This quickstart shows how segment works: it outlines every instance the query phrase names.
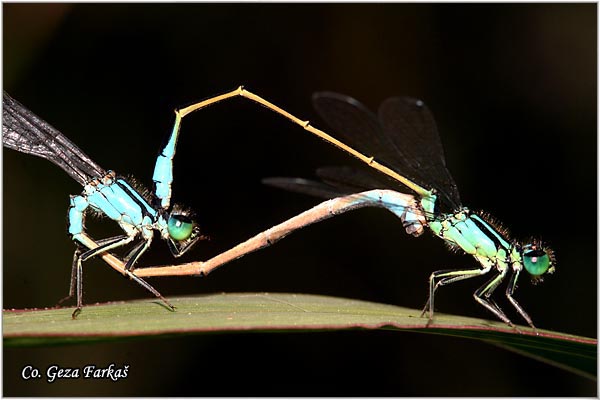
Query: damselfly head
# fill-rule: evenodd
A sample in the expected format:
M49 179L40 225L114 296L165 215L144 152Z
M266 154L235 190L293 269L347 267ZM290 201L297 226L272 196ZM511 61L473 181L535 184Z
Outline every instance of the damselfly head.
M168 241L170 249L174 256L178 257L185 253L197 240L206 238L200 234L200 228L194 219L194 213L189 209L184 208L176 204L172 209L168 215L167 222Z
M556 263L553 251L547 247L540 241L534 239L522 247L521 253L524 267L530 274L534 284L540 283L543 279L542 276L547 273L552 274L555 270L555 263Z

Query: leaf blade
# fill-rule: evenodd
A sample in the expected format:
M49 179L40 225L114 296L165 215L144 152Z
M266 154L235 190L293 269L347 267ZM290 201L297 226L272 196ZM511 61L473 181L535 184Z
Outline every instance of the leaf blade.
M190 334L253 331L301 331L359 329L385 329L447 335L481 340L591 378L596 377L596 358L597 340L549 331L540 330L538 336L529 328L520 326L521 334L500 322L460 316L436 314L433 323L428 324L427 318L421 318L418 310L359 300L302 294L270 293L232 293L170 299L178 310L172 313L155 300L140 300L87 306L76 320L72 320L70 307L40 310L3 310L4 345L12 347L68 344Z

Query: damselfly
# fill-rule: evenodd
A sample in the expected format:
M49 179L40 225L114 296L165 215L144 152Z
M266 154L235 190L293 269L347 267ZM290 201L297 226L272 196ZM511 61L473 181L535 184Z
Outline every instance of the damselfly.
M475 300L510 326L515 326L493 299L493 293L506 277L511 276L505 293L508 300L529 325L535 329L531 318L513 297L520 274L525 268L534 283L541 282L543 274L555 272L554 253L537 240L530 240L524 244L509 238L506 230L486 214L473 212L462 206L457 187L446 167L442 146L432 114L422 101L406 97L391 97L381 105L377 116L356 100L347 96L333 93L317 93L313 99L317 111L338 134L354 146L366 150L368 156L360 152L255 95L240 88L237 94L252 99L281 114L316 135L348 152L391 179L374 180L357 171L340 168L321 169L317 172L327 183L317 182L296 178L267 178L264 183L283 188L334 199L325 202L295 217L265 231L208 261L183 264L174 268L156 267L138 270L139 276L206 274L220 266L253 251L270 245L295 230L349 210L367 206L384 207L400 217L407 232L416 236L420 235L426 226L451 247L471 255L481 264L478 268L434 271L429 278L429 298L421 316L429 312L429 320L433 320L435 291L441 286L462 280L492 273L493 277L474 293ZM418 198L382 187L396 188L403 185L416 193ZM378 189L356 194L360 187L377 187Z
M71 196L68 212L68 232L77 245L73 260L69 295L65 300L77 295L77 306L73 314L74 319L82 309L82 262L98 255L106 255L110 251L125 245L135 243L119 267L112 266L151 292L173 310L172 306L159 292L133 272L136 263L151 244L155 231L167 242L174 257L180 257L198 240L203 238L190 210L177 205L171 205L171 186L173 179L173 159L182 118L192 110L188 108L177 110L175 124L167 143L160 153L156 161L153 178L153 193L148 192L131 179L126 179L111 171L106 171L93 161L65 136L4 92L3 97L3 145L17 151L45 158L59 166L84 187L81 195ZM125 234L95 241L87 234L84 225L86 214L91 211L102 214L115 221Z
M514 325L491 296L507 276L511 276L505 293L507 298L517 311L531 327L535 329L531 318L513 297L519 276L523 269L529 273L534 283L541 282L543 274L555 272L554 253L537 239L523 243L510 239L507 230L487 214L482 212L474 212L462 206L456 184L446 167L443 150L433 115L422 101L407 97L395 97L384 100L376 116L354 98L335 93L325 92L313 95L314 105L322 118L351 146L361 149L390 168L394 174L387 173L387 168L379 168L379 162L374 166L396 180L379 181L347 168L322 168L317 172L323 180L338 187L354 188L375 185L379 188L397 186L401 183L416 192L420 199L420 209L426 219L426 225L452 249L457 249L473 256L480 264L479 268L434 271L429 278L429 298L422 315L429 312L429 318L433 319L435 291L441 286L490 273L495 275L474 293L474 299L510 326ZM264 180L267 184L297 191L325 195L332 190L322 183L292 178L272 178Z

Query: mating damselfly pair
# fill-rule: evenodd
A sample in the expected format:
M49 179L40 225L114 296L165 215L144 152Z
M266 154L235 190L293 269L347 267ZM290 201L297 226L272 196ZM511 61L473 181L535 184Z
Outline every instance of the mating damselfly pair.
M142 278L153 276L186 275L205 275L221 265L255 250L269 246L295 230L350 210L368 206L385 208L400 218L407 233L419 237L427 228L450 246L473 256L480 265L469 269L433 271L429 280L429 297L423 313L433 318L435 292L441 285L492 273L492 278L474 293L474 299L510 326L514 326L492 297L498 286L508 277L505 296L527 323L534 329L533 321L513 296L521 272L525 269L537 283L543 275L555 271L553 252L536 239L524 244L508 238L507 232L485 214L473 212L462 206L456 185L446 167L442 146L432 114L422 101L407 97L394 97L383 102L376 116L355 99L340 94L325 92L315 94L312 101L320 115L344 142L338 140L253 93L240 88L175 111L176 120L168 141L156 160L152 193L111 171L103 170L63 135L5 93L3 99L3 146L48 159L61 167L85 188L79 196L71 196L69 211L69 233L77 245L73 262L69 297L78 296L73 318L82 310L82 262L94 256L100 256L119 272L139 283L173 309L172 305ZM266 178L263 183L330 199L262 233L207 261L160 267L135 268L137 262L150 245L155 231L165 239L175 257L180 256L202 237L191 211L171 203L171 185L173 181L173 159L182 120L187 114L226 99L240 96L252 100L285 117L306 130L358 158L379 173L379 179L366 173L346 168L325 168L318 171L323 183L297 178ZM92 210L105 215L117 222L124 231L123 235L96 241L86 234L84 220L86 213ZM133 246L122 260L109 252L126 245ZM416 196L398 191L409 188Z

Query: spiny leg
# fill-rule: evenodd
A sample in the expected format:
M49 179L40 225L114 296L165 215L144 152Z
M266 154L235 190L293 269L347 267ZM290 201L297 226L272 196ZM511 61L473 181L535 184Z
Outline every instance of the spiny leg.
M96 248L83 252L79 249L76 250L74 257L74 266L73 268L76 273L76 283L77 303L76 308L72 314L72 318L74 319L78 316L82 309L83 303L83 288L82 290L83 282L82 275L83 271L81 263L96 255L107 251L113 248L121 246L126 244L133 240L135 236L120 235L115 237L107 238L99 240L97 243L101 243L101 245Z
M82 287L83 285L82 272L83 274L82 263L81 261L82 257L81 252L75 252L76 256L77 256L75 261L76 265L76 283L77 303L76 308L72 314L72 319L76 319L82 309L83 299L83 291Z
M475 300L493 313L499 318L511 327L516 328L515 326L501 309L491 298L494 291L501 282L502 282L506 275L508 269L503 269L493 278L477 290L473 295Z
M125 270L128 277L136 282L147 290L153 294L165 304L171 311L175 311L175 306L171 303L164 297L154 288L148 283L141 278L136 276L132 271Z
M71 316L75 319L81 311L83 302L82 297L82 262L87 260L90 258L105 252L111 249L125 245L133 240L135 236L122 235L115 237L101 240L102 245L78 255L76 258L76 268L77 274L76 278L77 294L77 307ZM172 312L176 308L154 288L142 279L136 276L126 268L125 274L147 290L153 294L167 305ZM145 241L146 246L138 247L140 249L135 257L131 258L128 262L135 262L143 252L147 247L149 241Z
M429 312L429 321L432 321L434 312L434 295L439 286L443 286L458 281L483 275L489 272L490 268L483 268L485 269L477 268L479 269L463 270L440 270L432 273L429 280L429 297L420 317L423 317L428 310Z
M494 298L490 296L486 296L485 299L488 302L495 308L499 310L502 310L500 306L497 303Z
M59 305L75 296L75 291L77 280L77 260L80 256L82 252L83 247L81 243L75 242L77 247L74 253L72 264L71 277L70 284L69 295L59 300L57 304ZM121 236L106 238L95 241L98 246L102 246L110 242L112 243L116 238L125 238L127 235L119 235Z
M136 236L121 235L113 238L103 239L95 243L101 244L93 249L86 251L82 256L83 261L86 261L87 259L111 249L125 245L132 241ZM139 244L135 245L133 249L129 251L124 260L125 262L125 270L132 271L134 265L140 257L150 246L152 238L150 238L140 242Z
M77 280L77 260L81 253L81 249L80 244L76 243L77 248L76 249L73 256L69 292L68 296L63 298L58 301L57 305L61 305L64 302L71 299L75 296L75 287Z
M103 239L95 243L101 243L98 247L88 250L82 253L80 258L85 261L99 254L125 245L131 242L135 239L135 235L120 235L114 237Z
M72 315L73 320L78 316L82 309L83 304L82 281L82 262L83 256L78 256L76 262L76 268L77 274L76 278L77 286L77 305ZM153 294L159 299L166 304L171 311L175 311L175 307L153 287L141 278L137 277L136 275L129 271L125 269L125 273L128 277L136 282L141 286Z
M173 311L176 308L154 288L142 279L134 275L130 270L131 267L135 262L148 247L150 243L150 239L143 242L143 246L134 248L134 251L137 250L137 254L128 260L125 266L125 271L127 276L155 295L156 297L160 299ZM82 254L79 259L80 261L84 261L99 254L118 247L125 245L133 240L135 236L122 235L118 237L101 240L105 243L98 247L89 250Z
M141 242L137 245L129 252L124 260L126 263L124 268L128 271L133 271L133 267L137 261L145 251L149 248L151 243L151 239L149 239Z
M136 264L135 263L139 257L147 248L148 244L147 245L148 240L143 240L136 244L126 255L123 259L124 262L128 264L129 260L134 259L133 263L131 264ZM130 269L131 271L131 268L127 268Z
M512 275L508 286L506 292L506 296L508 299L518 312L526 321L536 334L538 334L537 329L534 325L530 317L512 296L515 289L516 289L516 285L520 271L521 270L514 270Z

